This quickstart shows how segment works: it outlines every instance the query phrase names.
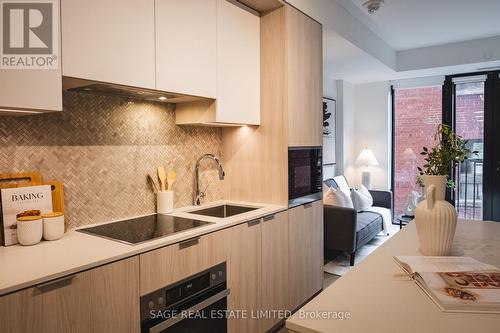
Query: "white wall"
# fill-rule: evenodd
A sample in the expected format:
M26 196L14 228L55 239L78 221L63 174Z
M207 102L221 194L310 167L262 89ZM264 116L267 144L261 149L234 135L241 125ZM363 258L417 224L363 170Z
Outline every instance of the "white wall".
M337 127L338 149L337 155L338 161L337 174L344 174L351 186L359 186L361 182L361 173L365 167L353 165L362 149L366 147L372 149L380 165L370 167L372 184L374 189L389 189L391 178L391 140L390 83L386 81L365 84L353 85L345 81L337 81L337 119L339 123Z
M337 87L336 80L333 79L325 75L323 75L323 96L337 100ZM326 179L331 178L335 175L336 167L335 165L329 165L323 167L323 179ZM336 158L338 162L337 155L336 157ZM338 105L338 100L337 103ZM336 126L337 128L337 123Z

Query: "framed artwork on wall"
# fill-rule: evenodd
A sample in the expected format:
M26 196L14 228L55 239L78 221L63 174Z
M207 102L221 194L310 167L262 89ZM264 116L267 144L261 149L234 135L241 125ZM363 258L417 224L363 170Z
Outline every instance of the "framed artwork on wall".
M335 156L336 151L335 147L336 141L336 100L328 97L323 97L323 165L332 165L336 163Z

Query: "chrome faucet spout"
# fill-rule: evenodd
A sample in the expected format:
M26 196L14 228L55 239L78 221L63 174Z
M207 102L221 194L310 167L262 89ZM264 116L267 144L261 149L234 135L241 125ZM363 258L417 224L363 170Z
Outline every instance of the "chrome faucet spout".
M224 180L225 174L222 163L218 157L212 154L205 154L198 158L198 159L195 166L195 190L194 205L200 205L201 203L201 199L205 197L207 193L200 191L199 182L199 172L200 162L204 159L211 159L215 161L217 165L220 180Z

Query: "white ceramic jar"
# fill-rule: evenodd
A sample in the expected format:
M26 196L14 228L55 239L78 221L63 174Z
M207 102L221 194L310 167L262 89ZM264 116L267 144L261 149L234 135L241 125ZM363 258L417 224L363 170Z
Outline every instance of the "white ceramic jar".
M43 238L46 240L56 240L61 238L64 234L64 223L65 225L64 213L60 212L54 212L52 213L43 214Z
M25 246L37 244L41 241L43 232L43 224L41 216L25 216L17 218L17 238L20 244Z

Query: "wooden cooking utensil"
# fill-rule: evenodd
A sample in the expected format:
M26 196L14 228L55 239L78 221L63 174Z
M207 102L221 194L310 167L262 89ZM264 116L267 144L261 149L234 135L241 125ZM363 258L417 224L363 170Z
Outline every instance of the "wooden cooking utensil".
M158 176L158 178L160 182L160 189L161 191L165 191L166 177L166 175L165 170L163 166L159 166L157 170Z
M157 194L159 189L158 190L158 185L157 185L155 180L154 179L151 175L152 174L148 174L147 177L148 182L153 192L153 193Z
M167 178L168 190L170 190L171 192L174 183L176 180L176 175L175 171L172 171L168 172Z

